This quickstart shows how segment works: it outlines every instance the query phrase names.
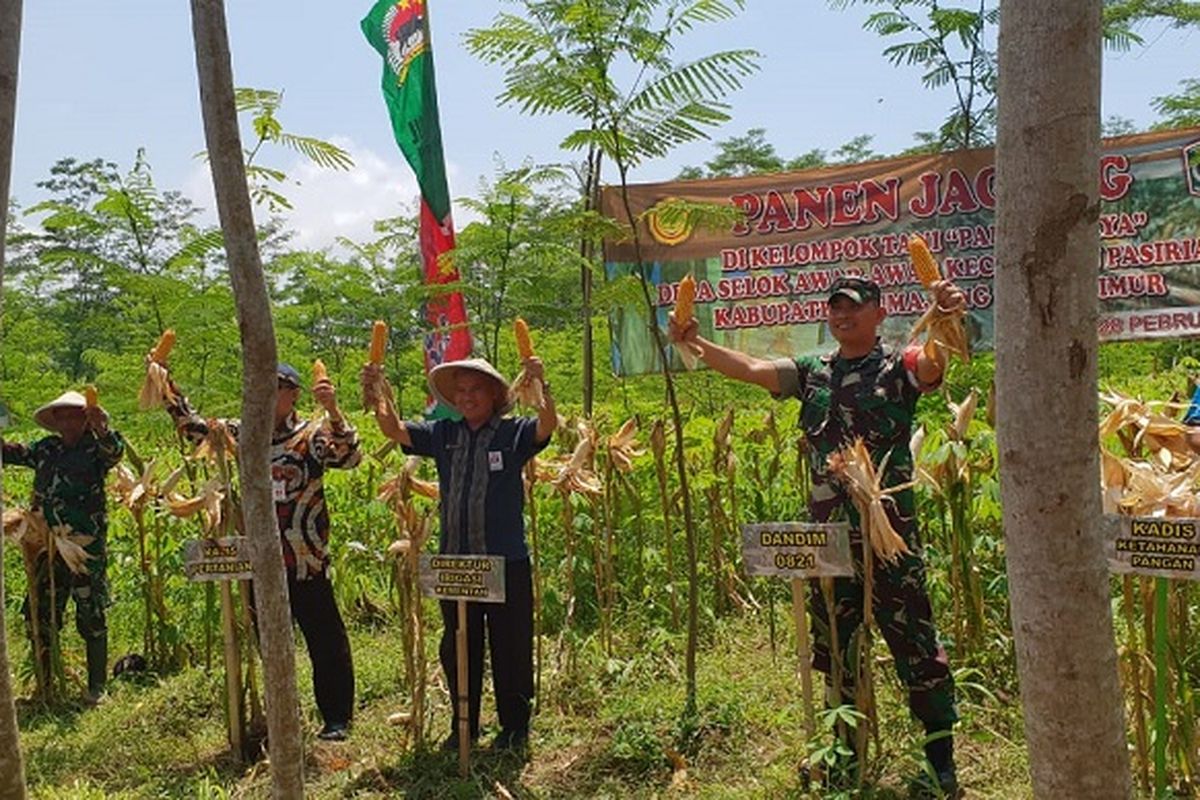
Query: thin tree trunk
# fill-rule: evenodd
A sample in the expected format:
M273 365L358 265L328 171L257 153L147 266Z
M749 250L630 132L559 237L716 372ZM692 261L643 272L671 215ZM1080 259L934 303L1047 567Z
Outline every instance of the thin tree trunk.
M996 276L997 403L1003 513L1014 636L1035 797L1128 798L1131 788L1106 564L1101 541L1098 450L1097 365L1098 194L1101 0L1007 0L1002 7L999 49L999 132L997 148L997 252L1002 260Z
M11 172L22 11L22 0L0 0L0 303L2 305L5 252ZM26 798L26 791L23 762L9 668L6 626L0 623L0 798ZM0 536L0 608L5 607L3 541ZM0 515L3 511L3 469L0 463Z
M277 353L269 301L262 271L237 122L223 0L192 0L193 30L207 149L211 164L220 221L229 262L243 352L242 426L239 435L239 461L244 519L250 545L263 658L273 797L291 799L304 797L303 753L290 611L271 486L269 450L274 416Z

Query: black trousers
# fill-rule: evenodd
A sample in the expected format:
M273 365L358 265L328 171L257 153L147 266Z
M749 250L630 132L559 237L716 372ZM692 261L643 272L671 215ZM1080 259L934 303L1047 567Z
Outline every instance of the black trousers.
M486 625L498 719L503 730L528 732L534 690L533 669L533 598L530 560L526 559L506 562L505 573L506 600L503 604L467 603L469 724L472 738L478 737L482 686L484 630ZM439 652L454 708L454 733L458 730L456 651L457 602L441 601L444 626Z
M316 704L325 724L349 724L353 716L355 682L349 641L346 629L335 602L332 585L327 575L323 573L298 581L292 574L288 574L288 593L292 619L299 627L304 638L312 668L313 685ZM254 623L257 631L257 616L254 612L254 594L251 588L251 605Z

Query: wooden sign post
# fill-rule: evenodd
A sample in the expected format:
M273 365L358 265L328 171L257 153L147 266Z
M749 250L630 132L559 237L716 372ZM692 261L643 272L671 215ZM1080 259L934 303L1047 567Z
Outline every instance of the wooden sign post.
M743 561L747 575L788 577L791 583L793 613L797 632L798 666L801 680L806 738L811 739L815 732L811 659L811 646L804 594L807 579L817 577L850 576L853 572L849 541L849 525L845 523L770 522L743 525Z
M456 716L458 721L459 763L460 776L466 778L469 772L470 742L469 698L467 648L467 602L501 603L505 601L505 559L499 556L449 555L435 555L423 554L420 558L420 587L425 595L457 603L456 656Z
M243 702L243 690L241 672L241 649L236 627L232 586L231 581L251 579L253 574L249 556L248 540L244 537L224 537L226 538L191 540L185 543L184 566L186 576L193 581L220 581L222 629L224 644L223 650L226 682L227 732L231 750L239 760L243 757L246 723Z

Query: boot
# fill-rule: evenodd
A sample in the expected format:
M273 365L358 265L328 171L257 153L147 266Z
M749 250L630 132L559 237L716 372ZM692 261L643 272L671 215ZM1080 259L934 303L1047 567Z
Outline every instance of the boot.
M90 699L97 700L104 691L107 675L107 638L105 637L89 638L86 643L86 655L88 682L88 694Z
M954 799L962 796L957 780L953 751L953 738L948 730L928 731L924 751L933 775L923 774L915 779L913 795L919 797L938 797ZM936 780L930 780L935 776Z

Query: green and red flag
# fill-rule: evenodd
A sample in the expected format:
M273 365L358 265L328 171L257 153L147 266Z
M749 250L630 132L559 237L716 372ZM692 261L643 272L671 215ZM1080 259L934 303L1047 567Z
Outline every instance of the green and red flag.
M438 111L433 60L430 43L426 0L378 0L360 24L366 38L384 59L382 87L396 142L416 175L421 192L419 235L425 282L429 286L457 283L460 277L448 253L454 249L455 242ZM424 304L429 331L425 338L425 358L427 371L441 362L470 357L471 341L462 294L456 291L435 294Z

